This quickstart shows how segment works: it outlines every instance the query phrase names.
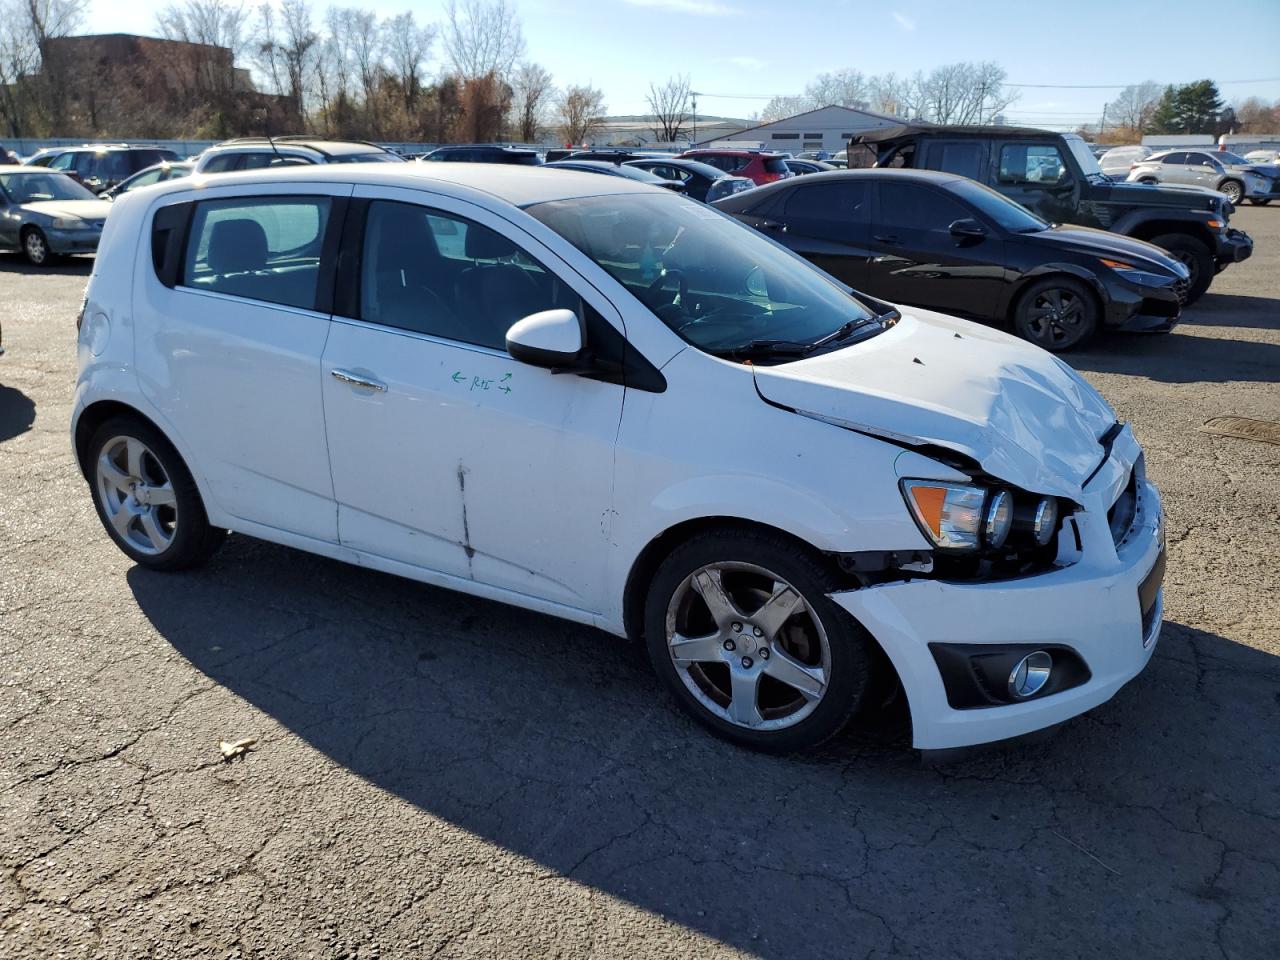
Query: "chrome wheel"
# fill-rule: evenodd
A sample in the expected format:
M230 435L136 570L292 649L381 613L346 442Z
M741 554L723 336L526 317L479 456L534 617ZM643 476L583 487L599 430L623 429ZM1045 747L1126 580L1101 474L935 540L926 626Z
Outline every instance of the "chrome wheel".
M116 436L102 446L95 468L95 485L100 504L110 526L121 539L138 552L152 556L161 554L171 546L177 531L178 517L176 495L169 477L156 455L136 437Z
M1239 205L1243 194L1242 186L1238 182L1232 181L1228 181L1221 186L1221 191L1232 205Z
M793 586L762 567L744 563L728 562L703 566L693 572L674 590L666 615L667 651L680 679L702 706L715 716L737 726L754 730L778 730L793 726L812 714L827 692L831 668L831 648L823 625L811 606Z
M1027 333L1036 343L1049 349L1060 349L1073 344L1083 337L1087 329L1086 306L1082 298L1072 290L1063 288L1049 288L1035 296L1029 305L1025 325Z
M24 240L24 251L31 264L41 265L48 259L48 250L47 243L43 235L38 230L32 229L26 233Z

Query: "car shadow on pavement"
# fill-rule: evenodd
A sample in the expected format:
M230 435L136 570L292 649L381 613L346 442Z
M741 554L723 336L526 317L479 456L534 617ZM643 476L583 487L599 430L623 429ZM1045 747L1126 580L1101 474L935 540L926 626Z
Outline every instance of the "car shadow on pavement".
M1207 293L1195 306L1188 309L1184 316L1184 324L1193 328L1197 326L1214 326L1265 329L1280 329L1280 299L1268 297L1244 296Z
M4 442L29 430L34 423L36 410L34 402L24 393L18 389L0 384L0 442Z
M207 569L183 576L130 569L127 581L150 624L194 667L332 760L378 787L546 869L768 960L901 954L961 956L1206 956L1225 940L1232 955L1259 956L1280 932L1267 892L1280 839L1273 800L1280 795L1280 741L1271 733L1280 685L1280 659L1213 634L1170 623L1147 671L1103 706L1038 744L992 748L954 763L924 764L903 744L877 734L844 736L817 755L783 758L759 755L718 742L687 720L668 702L637 646L588 628L234 536ZM274 750L270 736L254 755L260 763ZM440 868L422 859L424 886ZM232 731L209 729L210 741Z
M95 258L89 256L76 256L62 257L45 266L35 266L28 262L22 254L9 252L0 253L0 273L35 275L70 275L81 274L87 276L91 273Z
M1153 336L1117 335L1100 340L1088 349L1061 355L1076 370L1134 375L1169 383L1280 382L1280 345L1263 341L1249 341L1197 335L1193 332L1195 323L1181 326L1174 334Z

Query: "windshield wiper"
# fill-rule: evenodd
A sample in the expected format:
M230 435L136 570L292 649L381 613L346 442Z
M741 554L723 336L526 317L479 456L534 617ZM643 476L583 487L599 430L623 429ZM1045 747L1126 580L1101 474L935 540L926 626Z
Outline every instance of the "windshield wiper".
M763 339L752 341L743 345L714 352L719 356L737 359L748 359L756 357L787 356L803 357L813 348L813 344L781 339Z

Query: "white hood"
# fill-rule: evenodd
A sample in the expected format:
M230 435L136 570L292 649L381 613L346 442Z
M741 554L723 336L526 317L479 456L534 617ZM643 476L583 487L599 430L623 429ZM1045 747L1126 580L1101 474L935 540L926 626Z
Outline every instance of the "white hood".
M893 327L868 341L829 353L773 367L754 367L759 393L769 401L861 431L884 436L912 445L933 444L966 454L990 474L1031 492L1077 498L1082 486L1102 461L1104 451L1099 440L1116 423L1114 412L1097 391L1052 354L999 331L927 311L912 309Z

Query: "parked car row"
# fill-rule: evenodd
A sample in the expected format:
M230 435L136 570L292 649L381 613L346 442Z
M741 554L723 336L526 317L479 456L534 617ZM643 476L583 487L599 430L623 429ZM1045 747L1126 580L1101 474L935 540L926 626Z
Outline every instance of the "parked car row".
M1239 205L1244 198L1257 205L1265 205L1280 196L1280 167L1273 163L1252 162L1226 150L1171 150L1152 154L1133 165L1127 177L1129 181L1147 184L1184 184L1204 187L1222 192L1232 204Z

